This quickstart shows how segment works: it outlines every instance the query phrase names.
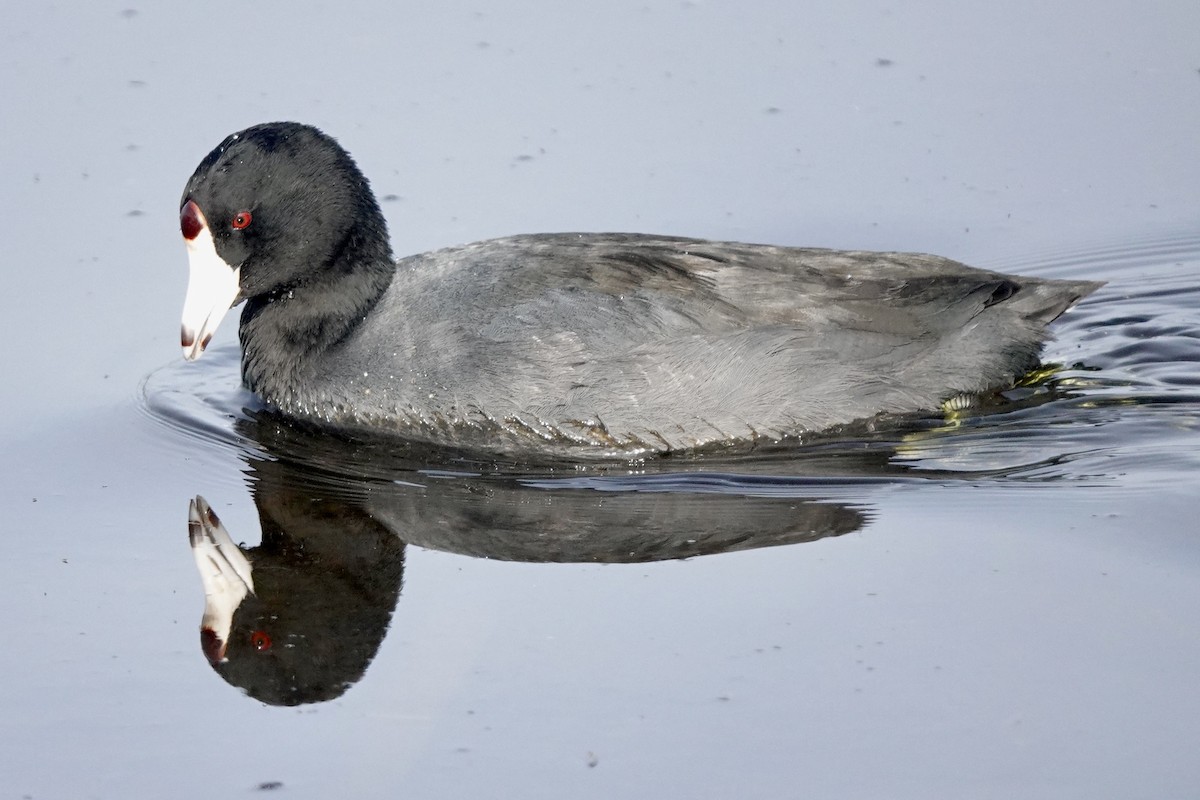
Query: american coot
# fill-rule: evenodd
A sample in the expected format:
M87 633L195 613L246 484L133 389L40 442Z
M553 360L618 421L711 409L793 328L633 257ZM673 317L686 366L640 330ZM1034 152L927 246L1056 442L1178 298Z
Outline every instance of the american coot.
M566 456L637 456L713 445L771 441L890 413L936 410L943 403L1004 389L1037 365L1046 325L1101 283L1017 277L976 269L932 255L789 248L637 234L539 234L490 240L393 260L385 221L366 179L346 151L316 128L296 123L268 123L230 135L201 162L182 194L181 223L191 266L181 334L185 358L198 358L229 307L245 300L240 326L243 383L272 408L319 425L387 432L423 442L491 451Z

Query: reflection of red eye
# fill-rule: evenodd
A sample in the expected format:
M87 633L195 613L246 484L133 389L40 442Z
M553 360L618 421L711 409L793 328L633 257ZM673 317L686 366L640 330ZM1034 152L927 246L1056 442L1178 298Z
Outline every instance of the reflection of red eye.
M267 651L271 646L271 637L264 631L258 630L251 633L251 643L254 648L259 651Z
M232 219L231 224L234 229L244 229L250 225L252 218L252 214L248 211L239 211Z

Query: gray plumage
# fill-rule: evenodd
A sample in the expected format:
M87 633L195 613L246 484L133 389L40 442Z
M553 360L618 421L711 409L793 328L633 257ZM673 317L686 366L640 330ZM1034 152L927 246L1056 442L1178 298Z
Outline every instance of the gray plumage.
M1037 365L1046 325L1101 283L1017 277L976 269L937 256L792 248L630 234L542 234L496 239L404 258L392 265L383 219L364 179L334 140L306 126L273 123L232 136L199 167L186 192L212 221L252 201L262 243L214 229L217 252L240 271L248 302L241 324L244 381L260 398L287 414L327 424L390 432L422 441L503 452L584 456L633 456L735 442L773 440L890 413L936 410L948 398L1005 389ZM272 182L281 178L308 201L272 204ZM295 241L309 242L319 257L296 256ZM322 194L332 196L352 199L323 204ZM312 155L333 149L327 161Z

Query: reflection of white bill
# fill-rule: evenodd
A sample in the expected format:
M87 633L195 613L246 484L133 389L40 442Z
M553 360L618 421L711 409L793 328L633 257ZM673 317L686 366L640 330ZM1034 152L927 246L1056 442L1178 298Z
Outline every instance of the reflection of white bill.
M189 505L189 540L205 592L205 608L201 625L202 634L214 641L205 641L206 654L214 664L224 660L234 613L246 596L254 593L251 564L204 499L198 496Z

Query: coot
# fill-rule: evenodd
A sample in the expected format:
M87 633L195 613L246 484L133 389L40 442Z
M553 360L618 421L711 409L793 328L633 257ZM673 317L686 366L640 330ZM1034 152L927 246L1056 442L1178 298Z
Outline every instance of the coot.
M1027 278L980 270L933 255L793 248L624 233L528 234L474 243L394 260L383 215L365 177L342 146L314 127L286 122L257 125L229 136L201 162L183 192L180 220L191 267L181 335L185 358L199 358L228 308L244 301L240 325L244 385L279 412L320 425L391 433L431 444L531 455L633 457L706 447L775 441L880 415L926 411L1006 388L1037 365L1046 325L1101 283Z

